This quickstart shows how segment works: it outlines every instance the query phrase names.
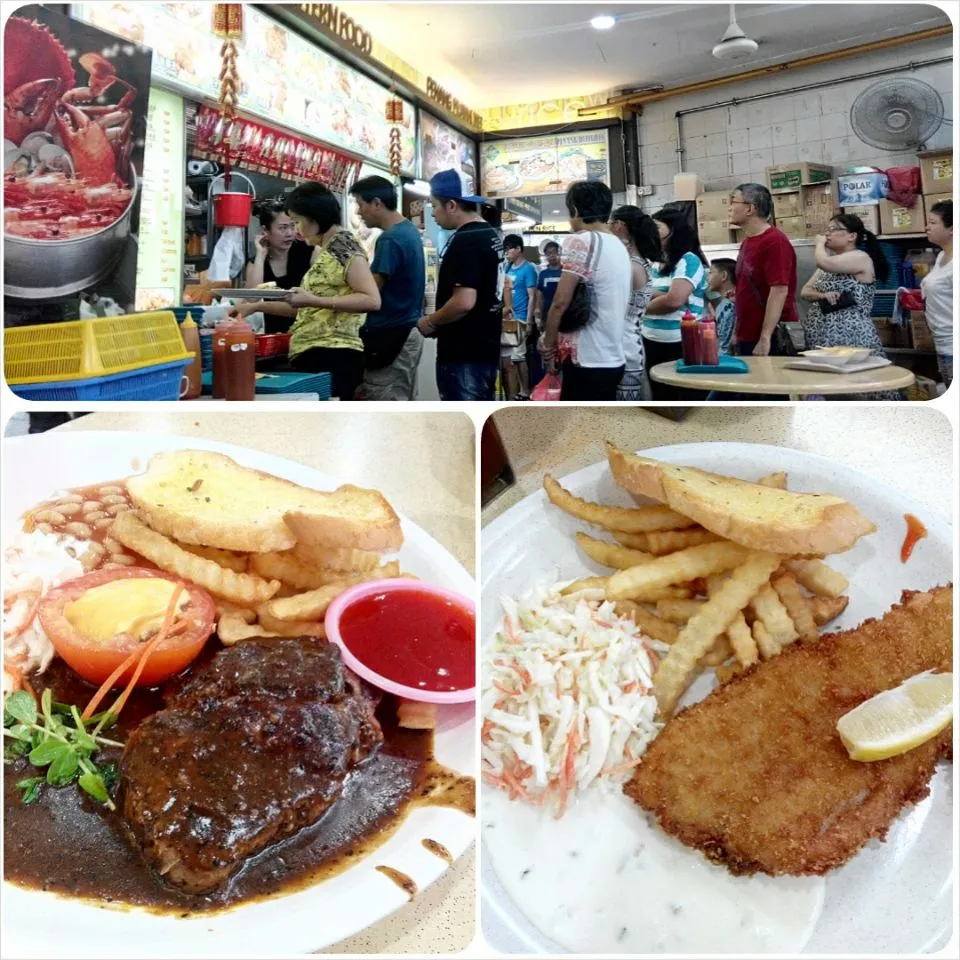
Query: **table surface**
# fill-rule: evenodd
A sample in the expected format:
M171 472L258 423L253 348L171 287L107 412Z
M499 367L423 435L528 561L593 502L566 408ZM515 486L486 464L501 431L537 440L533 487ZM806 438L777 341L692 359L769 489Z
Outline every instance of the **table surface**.
M200 412L124 414L98 413L76 419L57 430L121 430L204 438L242 446L296 461L349 482L379 488L399 512L428 531L472 573L475 569L475 435L471 419L460 413L401 414L352 412L296 414L243 412L221 414ZM364 931L319 952L360 954L455 953L469 946L475 934L476 874L475 851L471 848L440 880L396 913Z
M785 366L798 358L780 357L742 357L750 369L745 374L699 374L677 373L673 360L659 364L650 370L650 378L668 385L725 392L771 394L848 394L903 389L915 383L915 375L907 369L894 365L853 374L838 374L790 369Z
M625 449L636 450L687 442L732 441L761 443L811 452L863 471L895 487L952 522L952 433L950 423L940 411L927 406L899 404L865 407L850 405L809 403L797 406L695 406L683 422L673 422L642 408L608 407L516 407L497 411L494 418L517 482L484 508L480 517L484 526L530 494L541 489L544 472L559 478L605 459L604 441L609 440Z

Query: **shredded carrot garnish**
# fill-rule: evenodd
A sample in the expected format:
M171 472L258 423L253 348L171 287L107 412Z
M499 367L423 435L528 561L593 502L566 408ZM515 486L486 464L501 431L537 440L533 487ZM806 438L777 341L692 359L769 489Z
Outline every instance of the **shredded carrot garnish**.
M485 743L489 742L491 733L494 726L493 722L487 718L483 724L481 730L481 740Z
M602 775L617 775L627 771L637 766L642 762L642 758L638 758L625 763L604 769L601 772Z
M520 695L521 691L517 691L511 690L501 685L498 681L494 680L492 684L495 688L504 694L508 696L515 697Z
M173 633L172 627L178 601L183 588L181 587L173 595L167 609L160 629L151 641L142 647L132 652L108 677L94 695L81 715L83 720L89 719L118 679L132 666L136 665L133 675L122 695L115 703L110 712L118 714L126 702L144 668L149 657L162 641ZM175 632L180 632L187 624L182 621Z

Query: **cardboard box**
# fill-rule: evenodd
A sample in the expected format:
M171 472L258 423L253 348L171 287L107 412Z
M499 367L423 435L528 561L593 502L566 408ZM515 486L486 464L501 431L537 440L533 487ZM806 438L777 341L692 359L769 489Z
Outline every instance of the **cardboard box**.
M793 193L788 193L778 194L773 197L773 204L774 214L777 221L782 219L798 217L803 215L802 194L798 191Z
M803 162L766 167L767 184L772 193L787 193L797 191L802 185L818 183L831 180L833 176L833 167L825 165Z
M703 185L698 174L694 173L678 173L674 175L674 201L695 201L699 195L703 193Z
M947 150L930 151L918 154L921 167L922 194L926 195L953 194L953 159L952 150Z
M923 198L925 218L929 216L932 207L935 204L943 201L952 200L952 194L948 193L942 193L944 194L926 195Z
M703 220L698 222L698 234L701 245L725 245L732 243L732 232L726 220Z
M886 197L889 186L889 178L885 173L879 172L847 174L837 178L839 203L843 206L877 204Z
M865 205L843 206L843 213L857 216L863 223L866 229L875 234L880 234L880 216L879 205Z
M898 205L887 199L881 201L879 205L881 227L880 231L881 235L912 234L918 234L923 233L925 225L925 213L922 198L918 198L913 208L908 208Z
M804 186L801 191L803 202L803 216L805 224L806 236L815 236L824 232L837 211L836 195L833 182L811 186Z
M730 192L726 191L714 191L700 194L696 199L698 220L707 221L726 221L728 217Z
M802 215L797 217L778 219L776 225L781 231L789 237L795 239L806 237L805 226L805 219Z

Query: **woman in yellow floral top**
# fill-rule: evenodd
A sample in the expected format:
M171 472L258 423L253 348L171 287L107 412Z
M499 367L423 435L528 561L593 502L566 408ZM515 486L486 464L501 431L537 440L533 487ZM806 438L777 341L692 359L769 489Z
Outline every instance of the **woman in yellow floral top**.
M359 332L367 313L380 309L380 295L364 250L356 238L341 227L342 217L340 204L334 194L320 183L305 183L293 190L287 201L287 209L299 234L307 244L321 249L302 280L303 285L289 291L285 301L296 310L296 319L291 329L290 358L292 369L307 372L330 372L332 379L332 394L343 400L352 400L363 377L363 345Z

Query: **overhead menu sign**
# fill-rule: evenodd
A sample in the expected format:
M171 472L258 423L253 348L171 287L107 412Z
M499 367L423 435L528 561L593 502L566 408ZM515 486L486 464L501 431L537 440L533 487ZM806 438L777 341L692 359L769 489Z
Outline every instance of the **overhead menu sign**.
M551 193L564 192L571 183L581 180L600 180L610 185L608 137L606 129L577 134L492 141L481 145L481 169L482 191L484 195L498 197L534 196Z
M389 125L386 120L386 101L392 97L388 89L374 82L250 5L244 5L244 36L237 44L237 65L241 84L237 109L389 167ZM218 100L221 42L211 31L212 6L199 3L88 3L71 5L71 16L137 43L147 43L153 50L153 81L200 100ZM412 176L416 174L416 126L414 106L405 100L401 130L401 169Z

